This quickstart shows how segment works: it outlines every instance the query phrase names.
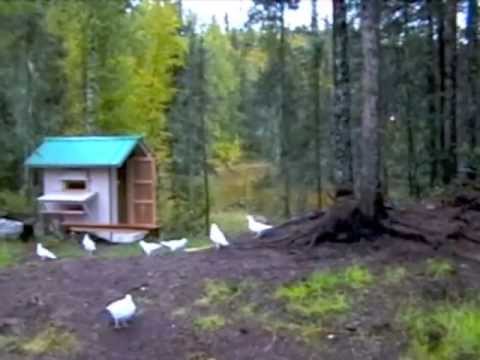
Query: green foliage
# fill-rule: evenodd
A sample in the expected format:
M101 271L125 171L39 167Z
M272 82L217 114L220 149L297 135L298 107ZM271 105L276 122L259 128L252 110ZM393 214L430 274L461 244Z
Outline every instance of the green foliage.
M364 288L373 282L373 277L367 269L358 265L354 265L339 272L316 272L312 274L304 281L296 282L292 284L281 286L275 293L275 297L285 300L287 304L287 309L303 316L321 318L327 315L344 312L350 308L351 304L351 300L347 291Z
M32 200L23 194L19 192L15 192L7 190L2 190L4 191L0 191L0 210L12 213L28 214L33 212L33 207Z
M71 354L79 349L79 342L76 336L71 332L65 329L51 325L49 325L30 339L27 340L19 346L21 351L27 354L35 356L56 353L60 353Z
M439 306L430 311L411 310L405 315L403 320L407 326L410 342L409 348L406 359L411 360L448 360L475 359L480 357L480 307L474 303L467 303L465 304L447 304Z
M216 314L212 314L214 315L203 316L197 317L194 321L194 325L200 329L206 331L215 331L225 326L226 322L225 318L223 316Z
M435 278L440 278L448 276L454 274L456 270L455 269L454 265L449 262L448 260L440 259L428 259L427 264L426 273L431 276Z

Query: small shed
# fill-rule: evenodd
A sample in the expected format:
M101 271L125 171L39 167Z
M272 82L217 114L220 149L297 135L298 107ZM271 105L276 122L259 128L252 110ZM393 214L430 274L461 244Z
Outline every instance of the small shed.
M110 239L119 231L131 230L148 231L156 229L156 175L155 160L151 152L145 144L141 136L81 136L77 137L47 137L25 162L27 167L40 170L43 184L43 193L38 199L41 214L58 218L64 226L74 231L90 230L101 231L104 238L107 232Z

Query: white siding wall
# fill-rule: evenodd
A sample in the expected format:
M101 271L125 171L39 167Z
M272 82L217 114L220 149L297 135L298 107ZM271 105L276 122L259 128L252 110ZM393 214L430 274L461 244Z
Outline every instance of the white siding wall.
M102 168L73 171L64 169L44 169L44 194L64 191L62 182L66 179L78 179L82 176L86 178L88 191L96 192L96 197L89 202L90 214L86 215L73 215L65 216L64 220L68 222L83 223L101 223L105 224L116 223L117 218L116 201L116 169ZM114 206L111 220L111 206Z

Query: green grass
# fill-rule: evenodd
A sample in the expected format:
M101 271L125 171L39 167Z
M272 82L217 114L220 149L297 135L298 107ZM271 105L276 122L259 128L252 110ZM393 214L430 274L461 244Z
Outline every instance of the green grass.
M0 239L0 268L14 265L19 262L24 252L25 245L19 241L15 240Z
M105 258L120 258L131 257L135 256L144 255L138 243L131 244L105 244L100 247L97 246L98 250L98 256Z
M426 273L431 276L435 278L441 278L446 277L455 273L455 269L454 265L449 262L448 260L442 259L429 259L427 262Z
M195 236L186 237L190 240L189 241L187 247L190 248L197 248L204 247L212 245L212 243L207 235L197 235Z
M225 326L226 322L225 318L223 316L216 314L212 314L214 315L201 316L197 317L194 321L194 325L200 329L206 331L214 331L219 329Z
M386 269L384 277L387 284L392 284L392 285L400 283L407 275L407 271L405 267L399 266L393 266Z
M76 338L74 334L67 330L50 325L30 339L25 341L19 345L20 350L25 353L31 355L41 355L55 353L70 353L74 352L78 349L79 345L78 339Z
M233 211L227 211L217 212L213 213L211 217L211 222L217 224L227 236L232 236L237 235L241 233L248 232L247 222L246 217L246 212L242 210L237 210Z
M456 305L448 304L439 306L430 311L426 311L412 310L407 312L403 319L406 324L410 338L410 345L405 360L445 360L480 359L480 304L466 303L464 304Z
M218 280L213 280L209 279L205 281L203 291L203 296L195 302L196 305L201 306L221 305L231 301L235 297L241 293L243 288L242 284L236 284L229 282Z
M286 306L287 310L306 317L310 317L321 318L327 315L341 313L347 311L351 305L351 300L348 294L350 290L357 290L365 287L373 282L373 277L367 269L358 265L354 265L341 271L316 272L311 275L305 280L282 286L275 293L275 298L286 300Z

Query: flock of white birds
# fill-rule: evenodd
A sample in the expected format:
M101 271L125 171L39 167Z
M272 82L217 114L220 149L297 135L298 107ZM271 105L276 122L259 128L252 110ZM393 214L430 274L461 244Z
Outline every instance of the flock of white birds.
M134 317L136 310L136 306L131 295L127 293L123 298L115 301L106 306L106 310L110 315L113 320L114 326L116 328L127 326L128 322ZM160 249L165 248L172 252L185 250L189 239L183 238L179 240L161 241L159 243L151 242L147 242L143 240L139 241L139 245L144 253L149 256ZM209 237L216 249L229 246L230 244L226 237L217 224L212 223L210 228ZM257 237L261 235L266 231L274 227L257 221L250 215L246 215L249 230L255 233ZM54 260L58 258L53 252L44 247L41 243L37 243L36 250L36 254L42 260ZM89 234L85 234L81 243L84 249L90 256L96 251L96 243L90 238Z

